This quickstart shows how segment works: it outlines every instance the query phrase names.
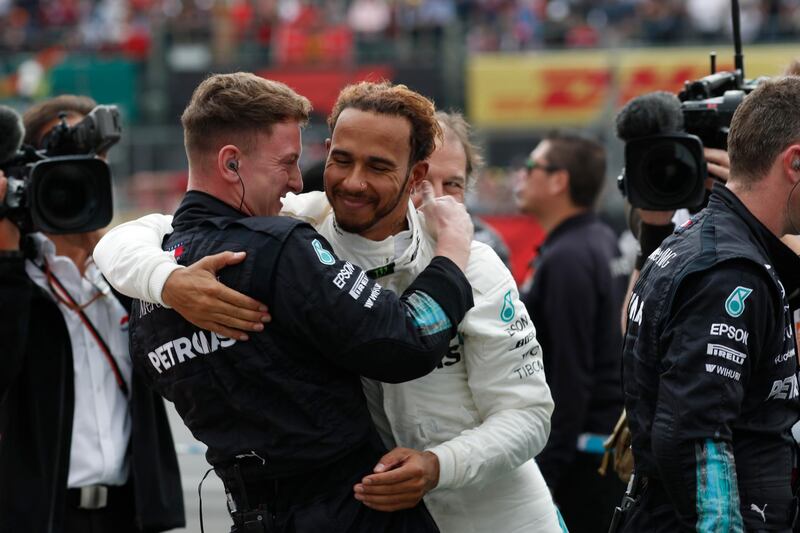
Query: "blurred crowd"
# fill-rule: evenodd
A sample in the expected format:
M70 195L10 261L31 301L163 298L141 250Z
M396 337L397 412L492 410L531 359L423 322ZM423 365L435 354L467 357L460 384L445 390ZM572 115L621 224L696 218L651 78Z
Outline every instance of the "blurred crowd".
M289 27L310 33L338 28L358 43L390 43L398 39L438 43L447 32L460 28L468 51L516 51L552 47L588 47L621 44L652 44L727 40L730 32L730 0L188 0L0 0L0 50L37 50L58 44L72 50L121 51L143 59L151 49L155 33L180 42L204 42L211 38L264 47L268 51L278 32ZM742 31L745 42L782 40L795 35L800 25L800 0L741 0Z

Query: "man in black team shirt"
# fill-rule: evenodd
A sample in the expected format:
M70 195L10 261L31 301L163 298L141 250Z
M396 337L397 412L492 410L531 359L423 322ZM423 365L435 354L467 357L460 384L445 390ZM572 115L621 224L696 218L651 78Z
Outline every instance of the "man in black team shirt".
M268 305L272 320L246 343L196 328L169 308L138 302L131 319L132 357L157 390L173 403L195 436L208 445L207 457L225 484L236 531L392 531L437 531L423 505L389 514L370 509L353 498L352 489L386 452L372 425L361 388L360 375L389 382L407 381L430 372L444 355L460 321L472 304L471 288L462 272L468 258L472 231L467 212L453 200L429 200L429 214L438 225L437 256L399 298L368 278L363 270L334 256L327 241L307 224L278 215L283 195L303 189L298 164L301 148L301 126L308 120L309 102L284 85L244 73L211 76L198 87L182 117L189 168L189 189L173 220L174 231L163 245L180 257L178 262L188 266L211 254L232 249L246 254L241 262L220 272L221 282ZM407 148L421 150L423 161L434 147L434 133ZM426 173L425 161L406 167L406 175Z
M570 530L574 532L592 532L607 526L625 487L615 476L601 477L597 472L603 452L602 443L612 429L622 407L620 380L621 337L618 322L628 275L614 233L594 212L605 178L605 153L598 143L573 134L553 134L542 141L530 155L525 176L518 186L517 201L522 210L536 218L547 234L534 264L533 278L523 299L534 322L543 352L546 378L555 403L550 436L547 445L536 459Z

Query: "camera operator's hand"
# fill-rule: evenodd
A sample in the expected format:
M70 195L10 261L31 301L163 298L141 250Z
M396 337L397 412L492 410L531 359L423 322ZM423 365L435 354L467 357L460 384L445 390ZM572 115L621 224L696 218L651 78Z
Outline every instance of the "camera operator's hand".
M16 251L20 249L20 233L18 228L13 222L3 217L0 221L0 251ZM7 189L8 180L0 170L0 205L4 202Z
M713 176L724 182L728 181L730 173L730 161L727 151L713 148L704 148L704 156L707 163L708 173ZM711 188L712 181L711 183L707 182L706 184L707 188Z

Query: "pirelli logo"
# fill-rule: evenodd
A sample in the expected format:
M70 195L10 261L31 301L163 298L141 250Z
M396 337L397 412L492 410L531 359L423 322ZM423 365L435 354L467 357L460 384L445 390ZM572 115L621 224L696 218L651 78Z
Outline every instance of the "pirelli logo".
M726 346L717 344L709 343L707 346L707 354L729 360L737 364L741 365L746 358L746 354L732 349Z

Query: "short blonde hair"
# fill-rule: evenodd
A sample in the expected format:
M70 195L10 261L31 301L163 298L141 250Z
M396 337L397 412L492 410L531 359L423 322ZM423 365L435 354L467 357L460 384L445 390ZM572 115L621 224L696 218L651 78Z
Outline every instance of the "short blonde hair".
M302 126L308 122L311 106L309 100L282 83L266 79L245 71L229 74L218 74L210 76L197 87L181 117L187 153L192 154L207 152L218 148L223 136L248 135L258 132L271 133L273 124L288 121L298 121Z

